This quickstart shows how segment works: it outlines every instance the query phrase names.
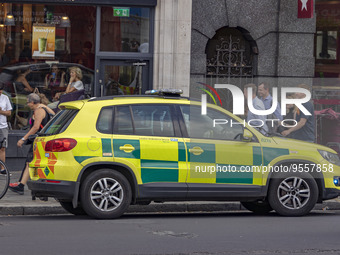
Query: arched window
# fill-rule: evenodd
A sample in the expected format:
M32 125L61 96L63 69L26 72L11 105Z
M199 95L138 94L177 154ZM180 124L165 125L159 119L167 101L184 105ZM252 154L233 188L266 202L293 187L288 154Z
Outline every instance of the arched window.
M206 70L206 77L219 80L219 78L228 78L226 79L235 78L250 78L251 81L254 76L257 69L253 67L257 65L255 56L257 53L257 48L255 42L247 31L241 28L233 28L225 27L218 30L213 38L208 41L206 48L207 63Z

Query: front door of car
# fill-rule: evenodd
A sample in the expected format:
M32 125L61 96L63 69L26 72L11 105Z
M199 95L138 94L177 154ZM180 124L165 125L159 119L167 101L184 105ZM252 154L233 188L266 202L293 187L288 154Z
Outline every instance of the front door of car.
M181 136L178 122L174 114L174 106L163 104L133 104L129 105L116 106L113 138L114 158L124 164L130 166L135 169L135 173L139 187L139 196L142 198L154 197L152 198L171 198L185 197L187 193L187 187L186 183L187 171L186 153L183 139Z
M182 105L178 107L182 117L181 127L187 138L185 140L188 157L188 175L187 179L188 187L188 198L222 197L239 196L241 192L249 192L250 195L255 192L259 192L262 181L261 173L252 172L252 166L256 166L260 167L262 163L262 158L261 147L255 136L251 142L246 142L242 140L244 125L225 113L216 109L208 108L206 116L201 114L201 107L194 105Z

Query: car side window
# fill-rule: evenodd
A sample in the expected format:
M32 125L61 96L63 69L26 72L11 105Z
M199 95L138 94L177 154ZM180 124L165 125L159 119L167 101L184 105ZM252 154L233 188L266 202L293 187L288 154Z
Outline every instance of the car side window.
M211 108L207 108L207 114L202 116L201 112L201 108L198 106L185 105L181 105L180 107L184 120L188 134L190 138L210 139L229 140L240 140L243 132L243 128L242 124L228 116L228 115ZM218 123L227 123L225 124L216 124ZM233 122L234 125L229 124ZM213 124L215 119L215 125Z
M174 136L174 132L173 121L171 116L170 107L167 105L131 105L132 110L135 129L135 135L156 136L164 136L168 137Z
M113 107L106 107L102 109L99 115L97 122L97 130L102 133L108 134L112 134L113 113Z
M130 109L129 106L117 106L116 109L114 121L114 133L132 135L133 133L133 126L132 122Z

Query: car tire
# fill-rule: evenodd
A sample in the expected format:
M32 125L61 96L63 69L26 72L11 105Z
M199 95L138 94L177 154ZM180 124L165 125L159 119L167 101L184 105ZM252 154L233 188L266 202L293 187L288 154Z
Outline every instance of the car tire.
M131 202L132 196L131 188L129 183L125 176L118 172L111 169L101 169L90 174L81 185L81 190L80 195L82 207L87 214L92 217L102 219L112 219L120 217L127 209Z
M81 206L78 205L76 208L74 208L72 202L68 202L60 201L59 202L64 209L68 212L75 215L86 215L86 213Z
M267 214L273 210L268 201L255 201L253 202L241 202L242 206L246 208L247 210L251 211L256 214L262 215Z
M283 174L277 175L272 179L269 187L268 196L268 200L271 207L279 214L283 216L302 216L308 214L312 210L316 203L318 198L318 192L319 192L317 184L314 178L310 174L306 173L291 173L289 174Z

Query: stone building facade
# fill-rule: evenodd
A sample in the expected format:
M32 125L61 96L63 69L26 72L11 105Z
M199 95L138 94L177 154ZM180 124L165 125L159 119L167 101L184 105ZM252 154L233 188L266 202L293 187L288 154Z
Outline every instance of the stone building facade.
M298 9L298 0L251 0L247 1L233 0L192 0L191 58L190 72L191 80L191 95L195 94L194 88L198 81L209 83L207 67L207 46L210 40L215 36L217 31L223 28L232 28L241 32L245 41L249 43L252 57L252 74L243 82L254 82L267 81L273 86L295 86L301 82L306 83L311 82L310 78L314 77L314 67L315 63L313 53L315 26L316 21L315 17L310 19L300 19L297 17ZM218 79L213 79L212 82L228 82L225 76ZM242 82L237 85L242 86Z

